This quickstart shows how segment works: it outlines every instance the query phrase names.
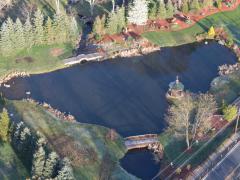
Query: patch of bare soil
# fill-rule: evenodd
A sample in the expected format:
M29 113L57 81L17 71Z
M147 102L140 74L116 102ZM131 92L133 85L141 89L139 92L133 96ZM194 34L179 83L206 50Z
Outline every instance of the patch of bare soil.
M54 48L50 50L50 52L51 56L56 57L57 57L63 54L64 52L62 48Z
M72 164L72 165L76 166L81 164L85 164L92 163L96 161L97 161L97 153L90 147L83 147L83 145L76 141L72 138L70 136L62 135L52 136L49 142L54 146L57 153L62 157L67 157L71 160Z
M25 62L30 63L34 62L34 59L32 57L28 56L20 58L16 58L15 62L18 63Z

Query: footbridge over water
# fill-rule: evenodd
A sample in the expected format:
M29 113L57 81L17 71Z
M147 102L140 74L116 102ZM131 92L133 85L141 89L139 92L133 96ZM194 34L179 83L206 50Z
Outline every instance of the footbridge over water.
M142 148L150 147L148 146L156 143L160 143L158 137L158 135L156 134L146 134L144 135L140 135L127 137L123 140L125 140L125 145L128 151L129 150L135 149Z
M86 61L101 61L99 60L103 59L104 55L103 53L93 53L91 54L81 54L75 57L69 58L64 60L64 64L67 65L71 65L80 63Z

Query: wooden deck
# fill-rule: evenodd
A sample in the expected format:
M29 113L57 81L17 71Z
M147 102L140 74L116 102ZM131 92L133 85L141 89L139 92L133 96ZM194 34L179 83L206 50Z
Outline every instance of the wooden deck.
M144 135L132 136L125 138L125 145L128 151L129 150L135 149L148 147L149 144L157 143L159 142L158 135L156 134L146 134Z
M101 60L104 56L104 54L102 53L93 53L91 54L81 54L75 57L69 58L64 60L64 64L67 65L71 65L80 63L84 61L97 61Z

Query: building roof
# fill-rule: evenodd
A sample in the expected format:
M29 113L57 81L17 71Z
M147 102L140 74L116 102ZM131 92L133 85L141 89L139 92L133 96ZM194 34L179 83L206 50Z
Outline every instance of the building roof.
M183 91L184 90L184 86L179 80L177 75L176 80L176 81L170 83L169 86L170 90Z

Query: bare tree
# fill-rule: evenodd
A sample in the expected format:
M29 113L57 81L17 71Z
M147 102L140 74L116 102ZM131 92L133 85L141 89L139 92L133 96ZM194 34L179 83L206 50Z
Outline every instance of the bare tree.
M211 118L216 111L217 109L217 105L213 95L209 94L200 94L197 99L196 106L196 112L193 127L193 138L191 139L195 139L197 132L205 133L206 132L210 129L212 125L211 122Z
M112 0L112 12L116 11L115 10L115 0Z
M191 131L191 119L194 108L194 103L192 98L191 95L187 94L186 93L185 97L180 100L175 104L169 107L168 113L166 117L166 120L169 124L170 128L174 130L177 134L184 135L188 149L189 149L190 145L190 138L189 138Z
M56 6L56 14L60 14L60 0L55 0Z

